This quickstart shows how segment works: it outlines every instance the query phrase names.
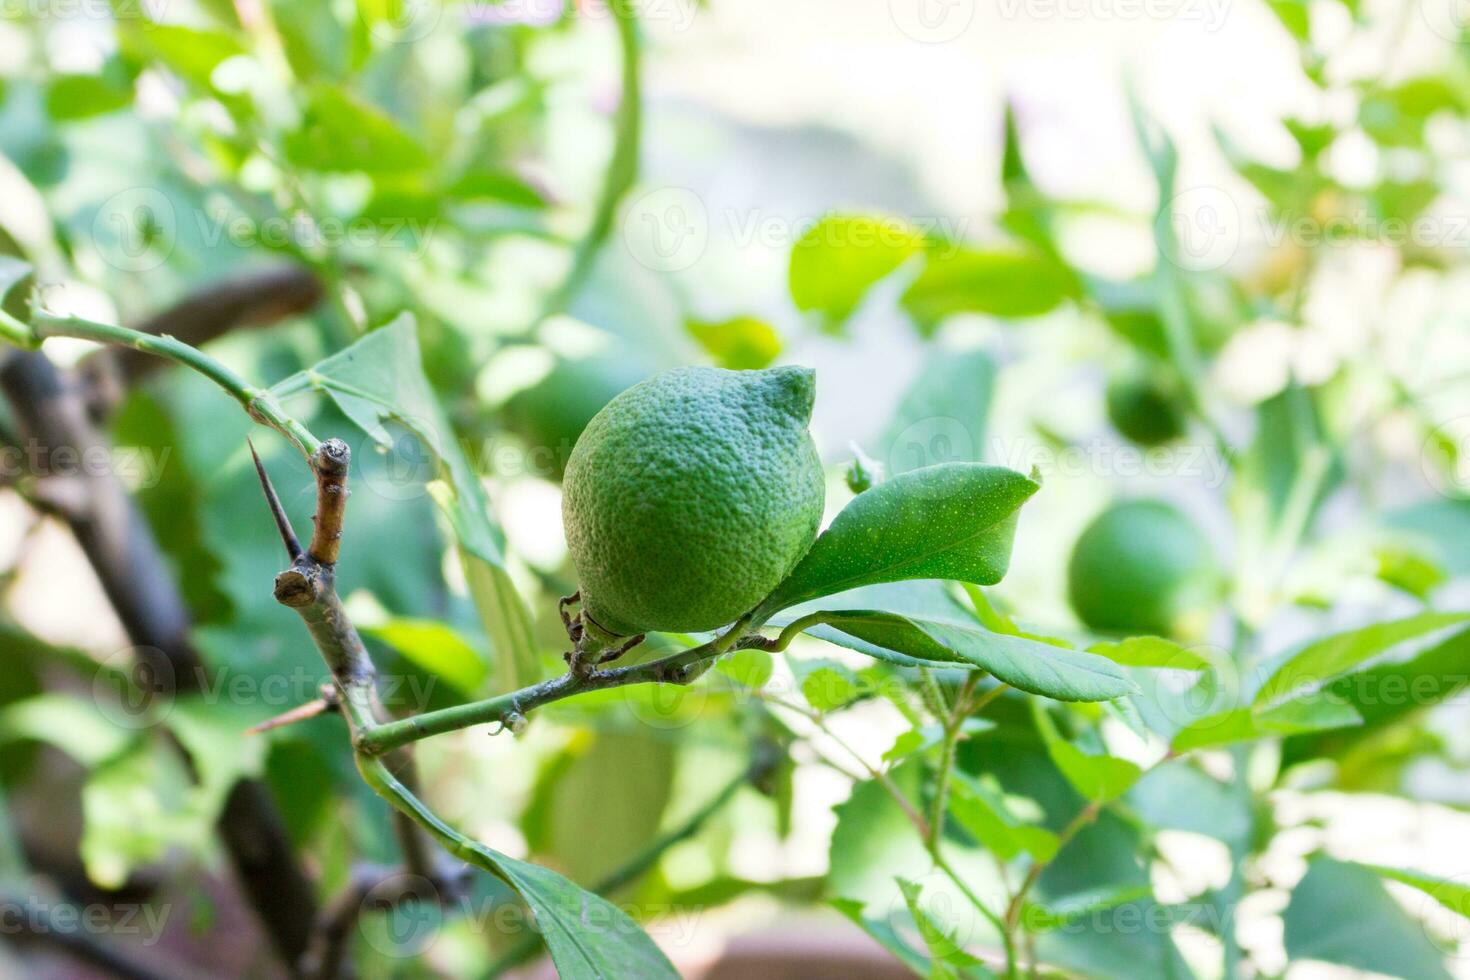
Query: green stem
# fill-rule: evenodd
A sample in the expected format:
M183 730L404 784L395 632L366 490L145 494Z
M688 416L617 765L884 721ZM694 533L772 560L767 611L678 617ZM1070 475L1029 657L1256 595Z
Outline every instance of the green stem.
M929 825L929 850L937 852L943 835L950 779L955 759L959 733L970 710L970 700L979 678L978 672L971 672L966 678L952 710L943 722L944 726L940 762L936 777L936 784ZM925 676L932 676L925 670Z
M192 346L169 336L158 336L115 325L102 324L76 317L58 316L37 310L28 329L7 314L0 322L0 333L10 340L17 326L25 330L21 346L33 346L50 337L67 337L126 347L172 360L203 375L235 398L253 420L280 433L308 458L320 447L320 441L301 423L282 409L268 390L255 387L228 367Z
M486 723L506 723L516 716L587 691L605 689L640 683L688 683L696 677L695 668L716 659L730 650L748 629L748 622L740 621L717 639L674 655L643 664L579 674L573 672L497 697L438 710L383 724L360 734L357 741L358 751L372 755L378 755L418 740Z

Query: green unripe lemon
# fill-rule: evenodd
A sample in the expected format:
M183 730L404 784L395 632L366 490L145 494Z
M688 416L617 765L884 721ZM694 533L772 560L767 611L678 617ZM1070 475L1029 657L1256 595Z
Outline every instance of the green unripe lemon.
M1073 549L1068 572L1070 601L1079 618L1093 630L1110 633L1152 634L1189 640L1200 637L1221 594L1221 577L1212 547L1202 531L1186 515L1160 500L1135 500L1115 504L1096 518L1083 532Z
M710 630L731 622L758 605L803 557L817 534L824 503L824 475L807 427L814 399L814 375L810 369L784 367L754 372L687 366L662 373L619 394L591 420L573 450L564 478L563 515L569 550L579 576L584 612L605 632L620 636L650 631L684 632Z
M1183 436L1188 429L1182 399L1163 381L1148 374L1131 373L1117 376L1108 383L1105 396L1108 418L1118 432L1137 445L1150 447L1166 443Z
M608 355L573 359L559 359L543 379L509 399L502 409L502 416L506 427L526 441L533 463L552 477L561 478L573 447L592 418L615 396L651 374L651 370L632 357Z

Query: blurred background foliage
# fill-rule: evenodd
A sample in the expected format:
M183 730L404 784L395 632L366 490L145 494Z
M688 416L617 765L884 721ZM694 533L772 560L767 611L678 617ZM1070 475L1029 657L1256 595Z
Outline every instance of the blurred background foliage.
M959 672L928 674L805 637L785 656L743 650L693 688L607 691L543 709L523 736L463 732L422 746L425 795L465 832L597 887L670 832L680 839L614 887L683 970L858 975L987 976L1008 931L1050 976L1467 976L1466 615L1470 515L1464 469L1470 222L1465 193L1470 51L1451 2L1183 1L1135 18L1110 5L950 4L937 22L894 3L515 2L7 2L0 28L0 223L51 308L135 326L212 284L304 269L311 298L207 341L210 352L260 384L290 381L291 408L357 451L340 588L404 711L503 693L562 668L557 598L576 589L560 530L558 479L581 427L615 393L673 364L812 364L830 516L871 483L933 463L970 458L1040 473L1045 486L1023 513L1010 575L998 588L882 587L882 608L957 615L993 633L1049 637L1126 665L1141 693L1104 704L1051 703L985 683L986 712L946 732L974 692ZM262 779L323 902L364 862L396 858L385 808L359 781L339 719L327 716L254 737L243 730L315 696L322 670L299 625L269 594L281 557L245 447L250 421L203 379L169 368L135 378L112 356L51 342L114 446L119 466L184 598L210 684L131 712L136 652L35 472L4 474L0 783L8 800L6 888L52 887L72 900L171 909L156 945L115 926L104 931L147 960L221 976L282 976L280 961L230 876L214 827L238 778ZM366 916L350 942L362 976L484 976L506 962L518 936L486 923L508 896L479 881L469 902L430 921ZM309 479L288 445L258 434L257 446L298 528L311 518ZM351 363L326 359L407 311L418 338ZM0 944L7 975L75 976L68 955ZM940 807L947 875L897 798ZM998 930L956 884L1018 917ZM775 745L783 759L749 782L753 747Z

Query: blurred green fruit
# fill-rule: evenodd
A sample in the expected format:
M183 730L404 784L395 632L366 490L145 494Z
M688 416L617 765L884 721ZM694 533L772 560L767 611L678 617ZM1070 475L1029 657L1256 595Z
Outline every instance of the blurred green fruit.
M525 441L532 470L558 480L562 477L573 448L589 422L614 397L648 376L652 372L641 362L631 357L600 356L578 359L559 359L548 374L536 384L512 396L501 409L505 427Z
M1073 549L1068 572L1070 601L1080 620L1093 630L1106 633L1151 634L1189 640L1202 636L1221 595L1222 579L1212 547L1202 531L1180 511L1158 500L1135 500L1115 504L1096 518L1083 532Z
M569 550L579 575L584 613L605 633L627 635L649 631L689 632L709 630L728 624L760 603L803 557L816 536L824 504L824 474L807 428L814 399L814 375L810 369L787 367L753 372L689 366L665 372L618 395L592 420L572 453L564 482L563 514Z
M1150 447L1163 444L1182 437L1188 429L1183 398L1172 387L1156 376L1143 373L1130 373L1117 376L1110 380L1106 390L1106 407L1109 420L1115 429L1126 438L1141 446Z

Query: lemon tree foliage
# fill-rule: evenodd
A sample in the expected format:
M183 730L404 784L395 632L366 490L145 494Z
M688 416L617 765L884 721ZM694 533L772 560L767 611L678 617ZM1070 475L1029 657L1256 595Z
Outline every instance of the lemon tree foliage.
M1460 28L1427 9L1408 59L1397 15L1357 3L1270 2L1264 51L1297 51L1305 105L1333 111L1263 121L1281 142L1268 164L1236 130L1254 109L1198 127L1233 173L1199 186L1200 151L1153 118L1156 93L1118 82L1142 193L1057 197L1053 155L1070 134L1034 123L1025 93L995 111L994 158L965 161L987 214L946 215L901 175L870 188L866 141L831 148L793 129L766 155L778 181L793 145L845 180L802 214L761 214L799 230L775 270L718 241L717 193L661 185L639 167L678 135L644 120L642 4L567 4L546 15L379 1L242 5L210 1L75 11L34 4L8 18L0 94L0 487L7 517L0 671L0 898L7 910L71 912L57 896L105 889L153 909L190 895L188 922L143 945L101 928L48 945L0 934L0 960L20 976L79 950L126 973L503 977L545 955L561 978L671 978L697 968L747 907L826 918L917 976L939 979L1268 977L1330 967L1415 980L1447 979L1468 950L1461 699L1470 680L1470 507L1464 481L1464 344L1456 343L1455 132L1470 120ZM272 576L311 563L271 527L248 436L282 519L305 541L334 498L313 493L316 446L335 436L353 449L339 553L298 622L272 595ZM55 59L84 28L96 57ZM1364 73L1383 44L1391 78ZM684 31L649 31L676 54Z

